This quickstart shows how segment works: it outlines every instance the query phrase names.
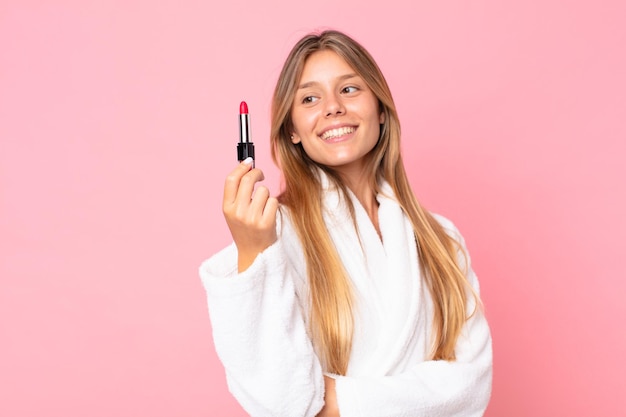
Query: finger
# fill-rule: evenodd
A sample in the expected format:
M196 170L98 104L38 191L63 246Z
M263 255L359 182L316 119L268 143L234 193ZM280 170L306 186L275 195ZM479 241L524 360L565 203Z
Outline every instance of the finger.
M235 199L235 204L242 204L246 205L250 204L254 190L255 184L260 181L264 180L264 173L259 169L252 169L244 175L241 178Z
M235 201L239 187L240 182L242 177L252 169L252 159L248 158L242 162L232 171L229 174L226 178L224 189L223 202L224 204L228 203L232 203Z
M250 210L252 215L255 220L261 220L265 206L267 201L270 196L270 193L268 188L264 186L258 186L254 194L250 203Z
M275 226L276 220L276 216L279 205L277 198L273 197L269 197L266 201L262 215L262 219L263 223L270 224L274 224Z

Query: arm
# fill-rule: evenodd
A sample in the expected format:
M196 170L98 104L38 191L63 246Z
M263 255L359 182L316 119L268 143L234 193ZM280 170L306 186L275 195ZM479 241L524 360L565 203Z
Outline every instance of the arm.
M284 259L282 246L283 242L280 240L260 254L246 271L237 274L237 260L236 247L232 245L205 262L200 269L206 291L216 351L225 369L229 389L240 404L251 416L285 417L314 416L323 406L324 385L321 367L308 337L299 301L295 292L291 267Z
M378 378L360 378L340 377L332 378L324 375L325 387L325 405L317 417L382 416L388 417L395 416L480 416L486 408L490 393L491 383L490 338L484 348L487 352L483 353L484 358L473 364L456 362L430 361L419 364L403 374ZM339 413L338 394L341 398L342 414ZM341 392L337 393L337 383Z
M316 417L340 417L338 408L334 378L324 375L324 387L325 391L324 398L324 406L320 412Z
M227 178L224 190L223 211L235 243L204 262L199 271L206 289L216 351L225 368L229 389L245 410L253 416L314 416L323 406L323 382L321 368L308 337L293 278L293 265L287 261L282 239L277 239L276 222L277 203L263 186L254 191L255 184L264 178L262 172L251 168L250 164L242 163Z
M475 353L457 358L457 362L429 361L418 364L404 374L378 378L354 378L337 376L337 380L328 376L324 376L325 386L325 405L317 417L383 416L387 417L398 416L481 416L486 408L491 388L491 341L487 329L483 329L482 335L475 335L476 342L483 338L483 343ZM341 397L341 415L339 411L338 396ZM341 385L337 394L337 384Z
M492 356L490 331L483 311L479 307L466 323L460 335L455 349L456 361L417 361L393 375L365 377L350 377L336 376L335 387L339 410L342 417L362 416L367 417L380 416L391 417L410 416L415 417L458 416L469 417L480 416L484 413L490 397L492 376ZM459 255L459 261L462 267L467 260L467 280L478 294L479 290L478 281L471 267L469 255L466 259ZM451 236L465 249L463 238L451 222L439 217L438 219ZM468 315L474 312L474 298L469 294Z
M491 339L486 321L482 313L478 312L469 320L457 344L457 360L453 362L443 361L428 361L417 363L402 373L390 376L366 378L336 377L336 393L342 417L360 416L364 417L373 416L397 417L410 415L414 417L451 416L467 417L482 416L487 406L491 392L492 364Z

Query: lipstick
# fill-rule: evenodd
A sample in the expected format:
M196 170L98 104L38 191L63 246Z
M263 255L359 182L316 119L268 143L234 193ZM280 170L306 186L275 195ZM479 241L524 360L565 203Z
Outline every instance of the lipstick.
M246 102L242 101L240 105L239 124L239 142L237 146L237 157L240 162L249 157L253 158L253 168L254 166L254 144L250 140L250 117L248 111L248 107Z

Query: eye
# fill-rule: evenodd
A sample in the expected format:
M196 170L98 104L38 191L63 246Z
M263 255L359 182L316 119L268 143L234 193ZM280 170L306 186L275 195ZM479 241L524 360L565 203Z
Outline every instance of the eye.
M358 87L354 86L346 86L340 91L343 93L348 94L356 92L359 90Z
M303 98L302 101L303 104L308 104L312 103L317 100L317 98L313 96L307 96Z

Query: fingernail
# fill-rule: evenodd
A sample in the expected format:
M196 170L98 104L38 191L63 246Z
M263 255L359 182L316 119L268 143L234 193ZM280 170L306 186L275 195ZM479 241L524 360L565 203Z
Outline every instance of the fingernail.
M252 157L248 157L242 161L242 163L247 165L251 165L253 161L253 158Z

